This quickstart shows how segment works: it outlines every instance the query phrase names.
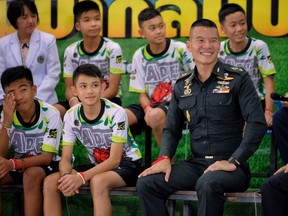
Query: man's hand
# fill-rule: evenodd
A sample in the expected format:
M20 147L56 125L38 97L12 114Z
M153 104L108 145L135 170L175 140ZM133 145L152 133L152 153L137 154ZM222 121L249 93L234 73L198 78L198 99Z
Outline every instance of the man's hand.
M221 171L219 170L231 172L236 170L238 168L232 163L230 163L226 160L220 160L222 161L217 161L209 166L204 172L204 174L210 171Z
M170 177L171 170L171 166L170 159L163 159L150 167L146 169L138 176L139 178L143 176L147 176L152 174L161 173L165 173L165 181L168 182Z
M286 164L286 165L278 169L274 174L274 175L280 173L281 172L288 173L288 164Z

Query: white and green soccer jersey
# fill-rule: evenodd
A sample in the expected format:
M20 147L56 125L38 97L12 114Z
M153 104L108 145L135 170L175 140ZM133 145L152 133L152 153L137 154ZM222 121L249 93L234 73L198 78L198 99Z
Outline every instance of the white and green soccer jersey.
M229 40L222 41L219 54L219 58L225 63L232 65L236 67L241 67L245 69L249 73L252 80L260 98L262 101L265 97L265 87L262 79L268 76L273 75L277 72L276 71L274 65L271 59L270 53L267 45L264 41L257 39L253 38L249 38L249 41L246 48L242 51L238 53L232 52L229 47Z
M129 90L131 92L142 93L146 93L150 99L154 92L158 84L166 82L171 83L172 89L177 79L181 73L189 71L194 68L194 64L193 59L191 54L187 51L185 43L169 39L168 38L167 42L167 46L164 52L157 55L152 55L151 52L149 53L147 45L142 47L137 50L133 56Z
M75 42L66 48L64 55L64 72L63 74L64 78L72 78L73 73L76 68L80 65L87 64L87 63L96 65L100 68L102 75L103 79L108 86L109 84L109 77L110 73L113 74L125 74L125 66L122 60L122 51L120 46L118 43L114 42L110 39L102 37L100 42L99 47L95 52L91 53L87 53L83 48L83 40Z
M93 154L95 148L108 149L110 148L112 143L124 143L123 152L126 156L130 158L134 161L141 158L141 154L137 145L132 137L130 131L129 133L127 116L124 109L116 104L106 99L101 99L101 110L99 115L96 119L92 121L87 119L86 118L83 112L83 107L81 103L74 106L68 110L64 117L63 137L62 144L64 146L71 146L75 145L76 140L79 140L85 147L87 149L89 158L91 163L96 164Z
M51 105L39 100L36 100L36 118L34 122L30 123L25 123L22 119L20 115L15 110L13 119L12 128L8 131L9 135L9 144L14 150L16 158L20 158L39 155L43 152L47 152L55 154L53 160L59 160L61 157L57 156L59 148L62 131L62 122L59 111ZM1 116L2 120L4 116L2 111ZM2 123L1 128L2 130Z

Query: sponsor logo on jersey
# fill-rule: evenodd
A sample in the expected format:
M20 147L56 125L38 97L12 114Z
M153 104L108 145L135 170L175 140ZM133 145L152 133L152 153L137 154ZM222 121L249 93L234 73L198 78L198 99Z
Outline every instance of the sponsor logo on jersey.
M56 139L57 138L57 134L58 130L56 129L50 129L49 133L48 138L52 138Z
M117 56L116 59L116 63L121 63L122 61L122 56Z
M117 130L125 130L125 122L123 121L124 122L120 122L119 121Z

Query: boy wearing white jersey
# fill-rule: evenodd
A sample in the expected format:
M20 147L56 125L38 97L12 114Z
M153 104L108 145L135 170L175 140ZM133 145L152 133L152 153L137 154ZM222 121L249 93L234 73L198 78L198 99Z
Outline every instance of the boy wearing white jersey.
M274 101L270 98L270 94L275 91L274 78L273 78L276 72L274 65L271 59L270 53L267 45L264 41L247 36L248 28L244 9L238 4L230 3L232 4L226 4L219 10L219 21L221 25L221 29L226 35L228 39L222 42L220 47L219 58L224 62L232 65L236 67L242 67L249 73L260 98L265 111L266 124L271 127L272 123L273 105Z
M87 0L75 3L73 10L74 16L76 21L75 26L77 30L81 32L83 39L72 44L66 48L64 55L64 70L63 74L65 82L66 88L65 94L66 100L55 104L61 113L62 118L66 111L75 104L79 103L79 100L71 91L73 71L80 65L89 63L90 64L94 64L99 67L102 73L103 81L105 84L105 88L102 93L101 97L108 99L121 106L121 97L120 86L121 74L125 73L125 68L122 59L122 51L120 45L110 39L101 36L100 33L102 29L102 22L99 7L95 2Z
M37 89L33 82L31 70L23 66L18 66L13 68L9 68L4 71L1 77L1 84L5 93L4 98L3 109L1 113L0 126L0 184L23 184L24 192L24 209L25 215L42 215L42 205L43 195L41 187L46 176L54 172L58 171L58 165L59 157L57 156L58 152L62 128L62 123L59 111L54 107L40 100L34 99L37 93ZM13 149L14 155L11 159L7 159L10 149Z
M78 193L80 187L89 181L94 207L94 215L112 215L112 209L110 201L109 192L112 188L135 185L139 174L141 170L141 154L129 131L127 116L124 109L118 105L106 99L101 98L103 87L100 69L93 64L87 64L77 67L73 74L73 84L72 88L73 92L82 101L67 111L64 117L63 137L62 142L63 147L62 152L62 157L59 166L59 172L52 175L45 179L44 186L44 214L53 216L62 215L61 202L61 194L67 197L72 196ZM90 163L85 165L72 168L72 156L74 147L76 140L80 141L88 151Z
M174 84L181 73L186 72L193 69L194 65L191 54L186 50L186 46L184 43L175 41L171 39L167 39L166 36L165 24L159 11L154 8L146 8L138 15L139 33L142 38L146 38L148 44L138 49L133 56L132 63L132 72L130 78L130 84L129 91L132 92L139 93L139 104L133 104L126 108L126 112L128 116L129 124L133 130L134 125L141 126L145 123L152 128L157 144L160 146L163 128L165 123L166 115L171 97Z

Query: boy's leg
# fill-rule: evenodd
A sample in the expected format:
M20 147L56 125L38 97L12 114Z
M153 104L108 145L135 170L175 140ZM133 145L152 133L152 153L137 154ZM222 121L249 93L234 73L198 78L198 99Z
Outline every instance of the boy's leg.
M162 135L163 129L165 125L166 118L166 114L162 107L150 109L147 114L146 112L145 120L147 124L147 125L151 127L156 141L159 147L160 147L162 139Z
M24 198L24 211L26 216L32 215L30 216L42 215L43 213L43 195L42 186L44 179L46 176L45 172L42 167L30 167L24 170L23 177Z
M52 216L62 215L61 196L61 194L59 190L58 189L58 181L60 178L60 173L58 172L52 174L47 176L44 181L44 186L43 190L44 196L44 215Z
M122 178L116 172L112 171L108 171L97 175L91 178L90 183L91 194L93 199L93 207L94 215L112 215L112 208L110 200L109 192L111 188L114 188L126 186L126 184Z

